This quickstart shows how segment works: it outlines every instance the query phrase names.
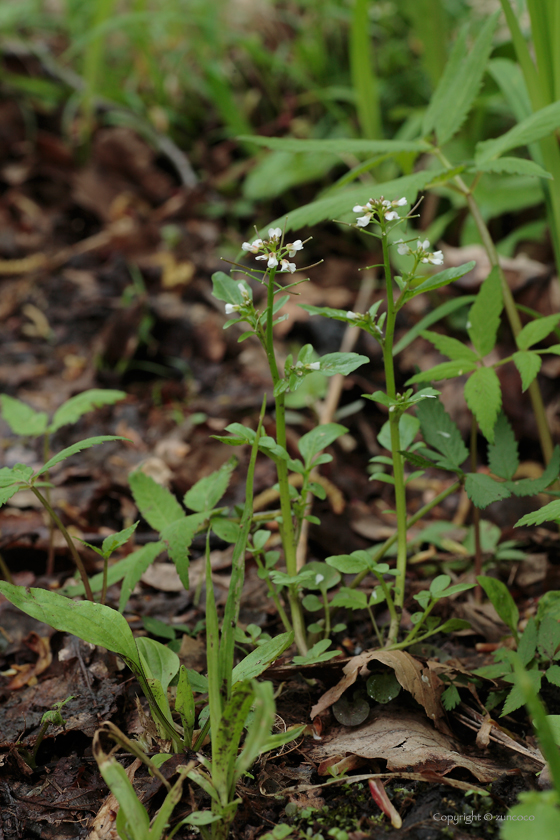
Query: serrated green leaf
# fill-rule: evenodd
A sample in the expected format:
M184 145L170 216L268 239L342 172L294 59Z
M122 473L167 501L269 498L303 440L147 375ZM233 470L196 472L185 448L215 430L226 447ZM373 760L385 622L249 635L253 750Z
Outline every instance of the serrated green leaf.
M422 293L440 288L447 285L464 276L475 267L476 261L471 261L460 266L453 267L437 273L428 278L418 285L406 293L406 299L409 299Z
M307 433L300 438L298 445L299 450L307 466L312 463L314 456L333 443L340 436L348 432L347 427L334 423L330 423L318 426Z
M500 382L494 368L483 367L476 370L468 380L465 386L464 393L465 399L469 408L475 416L482 432L488 441L492 443L494 439L494 429L498 413L500 409L502 400Z
M511 492L503 483L499 483L487 475L480 473L470 473L466 475L465 484L465 489L468 497L479 509L483 509L493 502L511 497Z
M531 525L539 525L546 521L560 521L560 500L556 500L544 506L537 511L527 514L517 521L514 527L519 527Z
M90 389L79 394L69 399L56 411L52 420L49 426L49 432L52 434L64 425L76 423L78 419L95 408L105 405L111 405L126 398L126 393L118 390L102 389Z
M525 704L525 692L519 685L515 685L505 700L502 712L500 718L516 710ZM542 672L532 669L524 671L527 677L530 681L536 694L541 690Z
M430 341L442 355L448 356L451 360L460 361L466 360L476 363L479 359L479 355L469 348L462 342L449 336L426 330L421 333L422 337Z
M428 327L450 314L462 308L475 300L475 296L469 295L451 299L432 310L410 329L406 333L395 345L393 349L393 355L397 355Z
M33 474L33 468L24 464L16 463L13 468L4 467L0 469L0 487L8 487L16 483L21 482L27 483Z
M475 161L476 165L499 157L505 152L515 148L528 145L549 135L560 126L560 101L557 101L535 112L496 139L479 142L476 148Z
M480 163L472 167L472 171L500 173L522 175L547 179L551 179L554 177L541 166L531 160L514 157L504 157Z
M516 342L519 350L527 350L528 348L541 341L551 333L556 327L560 321L560 314L540 317L532 321L525 325L517 337Z
M451 711L453 709L461 702L461 698L457 688L453 685L449 685L443 692L441 696L441 701L443 706L447 711Z
M442 454L459 469L470 454L462 439L459 429L447 413L439 399L435 400L425 400L416 407L416 414L420 422L423 437L427 444Z
M137 470L129 475L129 484L135 501L143 517L154 530L161 531L173 522L185 518L185 511L174 496L164 487L156 482L152 478L141 471Z
M104 539L101 550L103 555L108 557L118 548L125 544L131 537L139 523L137 522L127 528L109 536Z
M506 482L506 486L517 496L527 496L542 492L553 482L557 480L560 470L560 449L557 445L553 452L552 458L541 476L536 479L522 479Z
M13 485L2 489L0 489L0 505L4 504L12 498L16 493L22 489L22 487L18 485Z
M493 34L500 14L496 12L486 20L468 56L465 48L466 32L461 33L458 46L454 49L433 97L435 103L429 108L424 121L424 126L434 127L437 135L438 145L442 146L449 141L460 128L470 111L480 88L492 47Z
M505 414L500 411L494 431L494 443L490 444L488 448L488 458L490 470L497 476L504 479L512 479L519 465L518 448L512 428Z
M542 365L542 360L540 355L534 352L524 350L515 352L512 357L515 365L521 377L523 392L527 390L536 377Z
M537 645L537 627L535 617L531 616L517 646L517 652L523 666L527 666L535 656Z
M551 661L560 645L560 622L551 615L545 615L541 621L538 631L538 638L537 647L542 656Z
M517 636L517 626L519 622L519 611L506 585L501 581L495 578L484 576L478 576L477 581L483 589L496 610L499 616L512 632L514 636Z
M319 140L311 139L280 138L251 135L243 135L238 139L274 150L301 153L309 152L331 154L370 154L412 152L427 152L432 147L423 140L376 140L343 138Z
M38 412L23 402L7 395L0 395L1 415L15 435L34 437L44 434L47 428L48 416L45 412Z
M184 496L184 505L189 508L197 512L209 512L216 506L226 491L230 481L232 473L237 465L237 460L235 457L230 459L217 470L210 475L199 480Z
M452 378L469 373L476 369L476 364L466 358L458 361L452 361L439 364L425 371L419 373L407 380L407 385L428 381L438 381Z
M190 557L189 549L195 534L206 518L206 513L197 513L182 518L168 524L162 529L160 534L161 538L167 545L170 558L175 565L182 584L188 591L190 583L188 573Z
M503 307L503 300L500 276L498 268L494 267L482 284L469 313L467 328L470 339L482 358L492 351L495 345Z
M128 441L129 439L119 436L112 436L98 436L82 440L71 446L64 449L52 458L39 470L34 475L35 478L50 470L54 466L62 461L83 450L102 443L117 440Z

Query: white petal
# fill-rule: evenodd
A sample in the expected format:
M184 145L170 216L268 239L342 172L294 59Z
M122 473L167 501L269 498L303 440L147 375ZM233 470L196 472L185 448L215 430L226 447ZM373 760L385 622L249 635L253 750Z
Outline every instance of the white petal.
M382 203L382 206L388 208L392 206L392 202L388 200L384 200L380 203Z
M403 197L396 201L396 205L399 206L404 206L408 203L406 198L404 197Z
M253 245L247 242L244 242L241 247L243 251L253 251Z
M320 370L320 363L321 362L317 361L309 364L308 365L309 370L316 371Z
M227 303L225 306L225 314L229 315L237 311L235 306L231 304Z
M264 255L256 256L256 260L264 260L268 259L268 255L266 254L262 254Z
M371 216L372 215L368 214L361 217L356 220L356 225L361 227L365 227L366 226L370 223L371 219Z
M421 244L422 249L425 251L429 251L430 247L430 243L428 240L424 240Z
M353 212L355 213L359 213L363 211L364 210L364 206L359 205L355 205L353 208Z
M278 261L275 255L274 254L270 254L268 258L267 266L270 268L275 267L278 265Z
M385 218L387 221L391 221L396 220L400 218L398 213L395 211L390 211L385 213Z
M352 311L347 311L346 313L346 317L349 319L353 320L357 320L359 317L360 316L356 313Z

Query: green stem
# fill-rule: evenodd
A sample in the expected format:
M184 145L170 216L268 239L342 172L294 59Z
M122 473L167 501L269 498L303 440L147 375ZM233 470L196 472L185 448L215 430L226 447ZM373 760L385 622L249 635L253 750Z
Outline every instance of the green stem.
M29 487L45 508L60 531L66 541L77 568L80 574L84 587L87 599L93 602L94 600L93 594L87 574L81 558L67 530L45 497L39 491L36 487Z
M387 644L395 643L398 633L404 600L407 559L407 532L406 499L403 458L400 452L399 414L392 405L389 410L389 414L397 522L397 574L395 582L395 614L391 620ZM387 300L387 315L385 337L382 345L387 395L394 400L396 393L393 353L393 344L396 314L393 297L393 286L389 255L389 249L386 231L382 229L382 242Z
M103 574L102 589L100 599L100 604L105 605L108 583L107 579L108 573L108 557L105 557L104 560Z
M276 459L282 519L280 530L284 551L287 573L291 576L297 575L297 543L293 523L287 462L283 459ZM273 331L274 279L275 273L274 267L268 275L267 300L267 319L263 345L266 353L274 388L281 379L278 369L274 350ZM288 586L288 596L296 645L301 654L305 655L308 651L304 621L297 586ZM285 411L285 394L275 395L276 421L276 438L279 445L287 450Z
M367 607L374 630L380 647L383 647L383 639L376 621L374 616L373 611L369 605Z
M292 632L293 628L283 607L277 591L268 574L268 571L257 554L255 554L254 558L260 571L261 570L267 575L264 579L282 622L284 627L287 632Z
M0 553L0 572L3 576L6 581L13 584L13 579L10 572L9 568L2 555Z
M475 579L477 580L478 576L482 574L482 552L480 526L480 511L478 507L473 504L473 526L475 541L475 556L474 569ZM471 425L470 455L471 467L471 472L477 473L477 433L478 429L476 420L473 414ZM482 600L482 589L478 583L475 592L475 601L480 604Z
M49 519L48 550L46 572L47 576L51 576L54 572L54 523L51 517ZM50 436L48 431L46 431L43 440L43 457L45 463L50 459ZM51 502L50 489L48 485L45 489L45 496L50 505ZM46 472L44 478L46 482L50 482L50 477L49 472Z

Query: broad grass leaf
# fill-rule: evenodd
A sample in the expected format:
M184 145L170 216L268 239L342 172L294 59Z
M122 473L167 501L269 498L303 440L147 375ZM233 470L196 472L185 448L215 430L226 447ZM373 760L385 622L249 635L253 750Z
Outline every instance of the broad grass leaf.
M165 693L171 681L178 672L180 665L179 657L172 650L161 643L147 637L137 637L136 642L137 648L144 658L150 670L150 676L156 679L160 682Z
M83 450L102 443L106 442L119 440L128 441L129 439L119 436L98 436L82 440L63 450L46 462L44 466L33 475L37 477L48 471L54 466L62 461Z
M553 176L541 166L533 161L528 159L513 157L503 157L498 159L479 164L471 168L474 171L511 174L542 178L547 179L553 179Z
M110 405L126 398L126 393L118 390L102 389L90 389L75 396L66 401L55 413L49 427L49 432L53 433L64 425L76 423L83 415L98 407L105 405Z
M498 268L494 267L481 286L476 298L470 310L467 328L471 341L482 358L492 351L495 345L503 307L503 299L500 276Z
M479 358L478 354L469 348L462 342L449 336L425 330L421 335L432 343L440 353L448 357L452 360L468 360L476 363Z
M476 370L468 380L465 386L464 393L467 404L469 408L475 416L482 432L491 444L494 440L494 429L498 413L501 407L502 399L500 382L494 368L483 367Z
M420 421L422 434L426 443L442 454L459 469L470 454L462 439L459 429L445 410L439 399L422 401L416 408L416 415Z
M316 139L279 138L251 135L237 138L270 149L298 153L307 152L344 155L353 154L367 154L372 155L388 153L415 152L428 152L432 146L423 140L400 140L396 139L380 140L340 138L322 140Z
M466 358L456 361L444 362L429 369L416 374L407 381L406 385L429 381L436 381L453 378L476 370L476 363Z
M502 620L515 636L517 633L517 626L519 622L519 611L506 585L501 581L495 578L484 576L478 576L477 581L481 586Z
M505 414L500 411L495 427L495 431L494 443L490 444L488 448L488 457L490 470L497 476L504 479L512 479L519 465L518 447L513 430Z
M47 428L48 420L48 415L44 412L38 412L23 402L17 399L4 394L0 396L1 414L13 433L19 436L34 437L44 434Z
M118 575L114 580L111 571L117 566L109 568L108 575L108 584L115 582L123 576L123 580L119 600L119 612L123 612L132 592L144 573L154 561L165 549L165 544L159 541L154 543L149 543L131 554L124 560L129 561L123 574L121 564ZM97 589L101 588L102 580L99 580ZM121 561L124 565L125 561Z
M475 162L477 166L500 156L505 152L515 148L528 145L549 135L560 126L560 101L556 101L533 113L504 134L496 139L478 142L476 149Z
M105 782L119 803L119 816L117 820L119 827L119 836L128 836L132 840L141 840L149 836L150 826L150 821L146 810L140 801L124 769L115 758L96 750L96 755L98 762L99 771Z
M152 478L141 471L137 470L129 475L129 483L135 501L143 517L154 530L161 531L169 524L185 517L185 511L174 496L164 487L156 482Z
M197 512L209 512L215 507L227 490L232 474L238 463L237 458L231 458L216 471L195 483L185 495L183 501L185 506Z
M466 56L466 34L464 30L459 37L457 46L453 51L437 89L433 97L433 107L429 108L423 126L425 134L434 127L440 147L448 142L460 128L468 115L478 94L492 49L492 41L499 14L496 12L487 19L470 52Z
M539 317L525 325L517 337L516 340L519 350L526 350L541 341L551 333L557 326L560 321L560 314L556 314L548 316Z
M250 201L260 201L274 198L294 187L321 179L335 166L340 164L340 158L335 155L319 155L314 152L303 152L292 153L284 151L274 151L261 157L245 179L243 185L243 196Z
M505 484L497 482L489 476L481 473L470 473L466 475L465 484L465 488L467 495L476 507L482 509L494 502L510 497L511 493Z
M522 385L522 392L526 391L537 376L542 364L542 359L540 355L534 352L523 350L512 354L513 361L521 377Z
M474 260L461 265L447 269L431 276L418 285L407 294L407 299L422 293L440 288L462 277L475 267L476 263Z
M37 588L27 589L0 580L0 592L12 603L28 615L51 626L57 630L74 635L91 644L98 645L121 656L128 663L138 663L138 654L132 632L125 618L117 611L107 606L87 601L76 602L56 593Z

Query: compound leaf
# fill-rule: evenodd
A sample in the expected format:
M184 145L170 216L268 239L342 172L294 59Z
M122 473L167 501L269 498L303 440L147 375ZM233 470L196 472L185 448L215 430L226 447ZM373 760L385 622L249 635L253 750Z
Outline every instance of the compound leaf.
M483 367L476 370L468 380L465 386L464 393L467 404L469 408L475 416L482 432L491 444L494 440L494 429L498 413L500 409L502 400L500 383L494 368Z

